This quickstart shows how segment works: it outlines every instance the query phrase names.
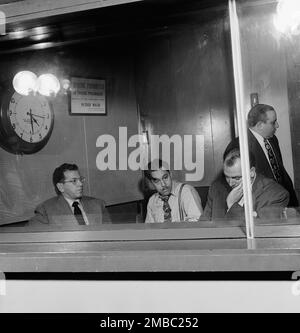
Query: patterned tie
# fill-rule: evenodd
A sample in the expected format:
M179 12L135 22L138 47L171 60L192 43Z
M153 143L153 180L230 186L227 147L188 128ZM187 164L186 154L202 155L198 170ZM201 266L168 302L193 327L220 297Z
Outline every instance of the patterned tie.
M275 155L272 147L269 141L265 138L264 141L265 145L268 155L271 167L274 177L277 182L279 182L281 181L281 177L280 173L279 166L277 159Z
M74 208L74 214L77 220L79 225L84 225L86 224L83 217L81 209L79 207L79 203L76 201L74 201L72 205Z
M160 197L163 202L164 219L164 222L170 222L172 221L171 214L171 209L168 202L169 198L171 194L170 194L166 196L160 196Z

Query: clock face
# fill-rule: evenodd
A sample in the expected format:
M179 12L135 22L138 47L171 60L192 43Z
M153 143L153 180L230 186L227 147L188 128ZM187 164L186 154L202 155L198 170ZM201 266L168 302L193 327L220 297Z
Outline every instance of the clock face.
M53 118L49 103L45 97L40 95L34 95L24 96L17 93L14 93L10 100L9 105L8 115L11 125L17 136L26 142L31 143L37 143L43 141L49 133L51 129L52 118Z
M19 153L32 154L42 149L48 141L51 135L54 123L54 115L50 101L45 97L39 94L26 96L21 95L16 92L12 94L8 93L2 97L0 112L0 146L11 153Z

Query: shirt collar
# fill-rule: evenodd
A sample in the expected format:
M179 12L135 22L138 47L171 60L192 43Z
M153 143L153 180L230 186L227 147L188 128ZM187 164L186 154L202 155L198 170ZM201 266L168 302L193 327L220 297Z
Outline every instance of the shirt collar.
M80 200L78 199L75 200L67 198L68 197L63 196L65 200L66 200L70 207L72 207L73 202L77 201L80 205Z
M177 181L173 180L172 181L171 195L172 195L176 196L177 194L176 193L176 189L179 183Z
M249 129L253 135L254 135L258 142L262 145L264 145L264 137L262 136L261 135L250 128Z

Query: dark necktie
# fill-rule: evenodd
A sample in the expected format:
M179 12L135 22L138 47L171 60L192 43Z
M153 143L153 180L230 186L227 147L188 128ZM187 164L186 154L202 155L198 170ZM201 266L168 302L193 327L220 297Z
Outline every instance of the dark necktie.
M277 159L275 155L272 147L269 141L265 138L264 141L265 145L268 155L271 167L274 177L277 182L279 182L281 181L281 177L280 173L279 166Z
M79 203L76 201L74 201L72 205L74 208L74 214L77 220L79 225L84 225L86 224L83 217L81 209L79 207Z
M166 195L168 196L160 196L160 197L163 202L164 219L164 222L170 222L172 221L171 214L171 209L168 202L170 195Z

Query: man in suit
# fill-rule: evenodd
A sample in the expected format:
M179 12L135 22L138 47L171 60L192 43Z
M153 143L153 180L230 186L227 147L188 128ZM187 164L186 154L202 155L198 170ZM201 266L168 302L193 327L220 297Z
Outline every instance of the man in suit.
M103 200L83 195L83 184L85 179L81 176L77 165L65 163L56 168L53 174L53 183L57 196L49 199L39 205L35 210L35 215L29 222L30 225L35 224L68 225L95 225L103 223L110 223L110 218L106 210L105 205Z
M234 148L225 155L223 166L223 173L210 187L208 195L207 203L204 210L204 219L213 219L222 218L239 219L244 218L244 207L243 188L240 152L238 148ZM283 187L273 180L262 175L256 172L254 155L250 151L250 173L252 190L253 210L254 217L263 218L279 218L283 217L283 212L289 200L289 193Z
M290 177L285 169L283 162L278 140L275 133L279 125L278 125L276 112L272 106L264 104L258 104L251 108L248 114L248 139L249 151L253 153L256 161L256 171L266 177L273 179L285 188L289 193L290 197L288 205L290 207L298 207L298 201L291 178ZM239 146L239 139L235 138L228 146L225 151L224 155L234 148Z

